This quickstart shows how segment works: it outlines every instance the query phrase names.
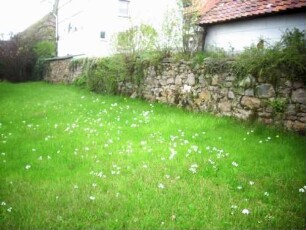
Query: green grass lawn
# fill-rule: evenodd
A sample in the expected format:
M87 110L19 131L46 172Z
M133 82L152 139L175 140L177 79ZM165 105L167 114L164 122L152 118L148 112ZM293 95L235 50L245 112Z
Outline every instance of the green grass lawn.
M0 199L0 229L306 229L306 138L299 136L226 118L217 118L211 115L192 113L160 104L151 104L147 102L121 97L98 95L70 86L35 83L16 84L0 83L0 170L1 176Z

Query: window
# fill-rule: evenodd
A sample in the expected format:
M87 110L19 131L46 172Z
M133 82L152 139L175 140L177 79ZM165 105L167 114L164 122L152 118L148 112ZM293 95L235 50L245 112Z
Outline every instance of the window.
M119 5L118 12L119 16L124 17L129 17L129 1L127 0L120 0L118 1Z
M106 38L106 34L105 31L101 31L100 34L100 39L105 39Z

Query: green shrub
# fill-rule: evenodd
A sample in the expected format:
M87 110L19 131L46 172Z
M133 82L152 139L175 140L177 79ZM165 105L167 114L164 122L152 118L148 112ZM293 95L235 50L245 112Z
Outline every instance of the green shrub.
M55 43L51 41L44 40L36 43L33 49L35 53L38 58L47 58L55 56L56 45Z
M42 80L47 70L48 66L45 60L43 59L48 58L56 56L55 55L56 46L54 42L45 40L37 42L37 43L34 45L33 50L36 56L36 60L34 68L33 76L31 80Z
M283 54L282 62L281 65L283 66L282 70L284 71L285 70L290 77L294 77L301 78L305 83L306 81L306 31L299 31L298 29L294 29L290 31L288 31L283 35L281 43Z
M48 64L44 59L40 58L36 61L34 68L33 77L32 76L31 80L39 81L37 80L43 80L43 78L48 70L49 65Z
M96 59L92 58L79 58L81 59L76 59L72 60L72 61L69 67L70 67L70 71L76 71L79 67L82 71L82 73L74 80L73 84L77 86L84 87L88 86L87 85L88 79L88 75L91 69L92 69L96 62Z
M125 31L121 32L118 33L115 42L115 47L116 51L122 54L131 55L135 55L142 52L146 52L154 50L156 46L156 43L158 35L156 31L152 26L144 24L139 25L141 26L135 26Z
M229 68L228 58L228 54L222 49L217 48L213 48L211 47L210 49L205 51L206 52L198 52L193 55L192 54L191 61L193 66L200 65L204 65L207 73L218 73L227 71Z
M85 88L87 84L87 76L83 73L79 76L78 77L78 78L74 80L73 84L76 86L83 88Z
M241 54L237 55L235 62L233 64L233 70L238 77L243 77L250 73L255 77L261 77L276 83L280 75L289 78L297 78L306 82L306 35L305 31L302 32L297 29L286 31L283 35L281 41L271 46L259 48L254 45L244 50Z
M95 64L93 64L91 69L88 72L87 86L88 86L90 90L101 93L116 94L117 90L118 82L123 80L129 75L126 67L126 63L123 55L117 55L115 56L103 58L96 60Z
M117 94L118 82L129 82L139 86L144 78L144 73L145 69L149 66L156 66L162 61L163 57L162 53L158 52L144 52L139 55L131 54L120 54L109 57L98 59L88 59L80 61L74 62L71 64L71 68L77 65L83 65L83 74L73 83L81 86L86 84L89 89L96 92L102 93Z
M204 63L204 58L205 60L206 56L204 52L198 52L196 53L195 53L191 59L191 60L194 65L199 64L200 64L200 65Z

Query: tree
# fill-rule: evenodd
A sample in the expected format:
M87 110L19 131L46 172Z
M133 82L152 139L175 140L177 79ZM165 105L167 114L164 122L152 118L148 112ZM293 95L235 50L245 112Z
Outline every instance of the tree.
M22 40L20 36L16 35L11 38L10 40L6 41L1 41L0 46L0 64L1 62L0 77L1 79L5 79L11 81L23 81L31 79L36 59L35 60L35 55L30 44Z
M189 0L178 0L176 9L171 9L167 11L164 17L162 28L160 36L161 40L158 47L169 55L172 52L182 52L189 55L199 50L201 46L201 30L197 23L198 23L199 17L198 7L196 7L192 10L186 10L191 8L193 1Z
M37 58L47 58L55 56L55 49L56 51L55 43L51 41L43 40L38 42L34 45L33 50L36 55Z
M135 54L141 52L148 52L153 50L156 48L156 44L157 38L158 35L156 31L152 26L144 24L139 25L141 26L134 26L127 30L123 32L119 32L116 37L116 42L115 47L117 52L125 54Z
M179 12L174 9L168 9L165 14L163 20L161 32L159 36L160 37L159 44L158 46L161 51L165 53L165 56L170 56L172 52L179 51L182 47L182 18L180 12Z

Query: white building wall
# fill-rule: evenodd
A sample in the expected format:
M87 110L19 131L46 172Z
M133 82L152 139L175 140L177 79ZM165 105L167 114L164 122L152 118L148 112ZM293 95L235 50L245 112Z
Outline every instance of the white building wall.
M163 18L168 9L177 7L176 0L129 0L129 17L123 17L119 15L119 0L60 0L58 20L59 39L58 44L58 56L75 55L83 54L87 56L107 56L114 53L113 40L116 33L127 30L130 27L143 23L152 25L158 31L160 30ZM103 30L105 33L105 38L101 39L100 34Z
M283 33L288 29L297 28L301 30L306 30L306 13L297 13L295 14L272 16L261 18L240 21L221 24L213 25L209 26L208 29L205 41L205 48L213 47L217 47L222 48L227 51L232 51L237 52L241 51L246 47L248 47L252 44L257 44L260 39L264 39L268 44L272 44L280 40Z

